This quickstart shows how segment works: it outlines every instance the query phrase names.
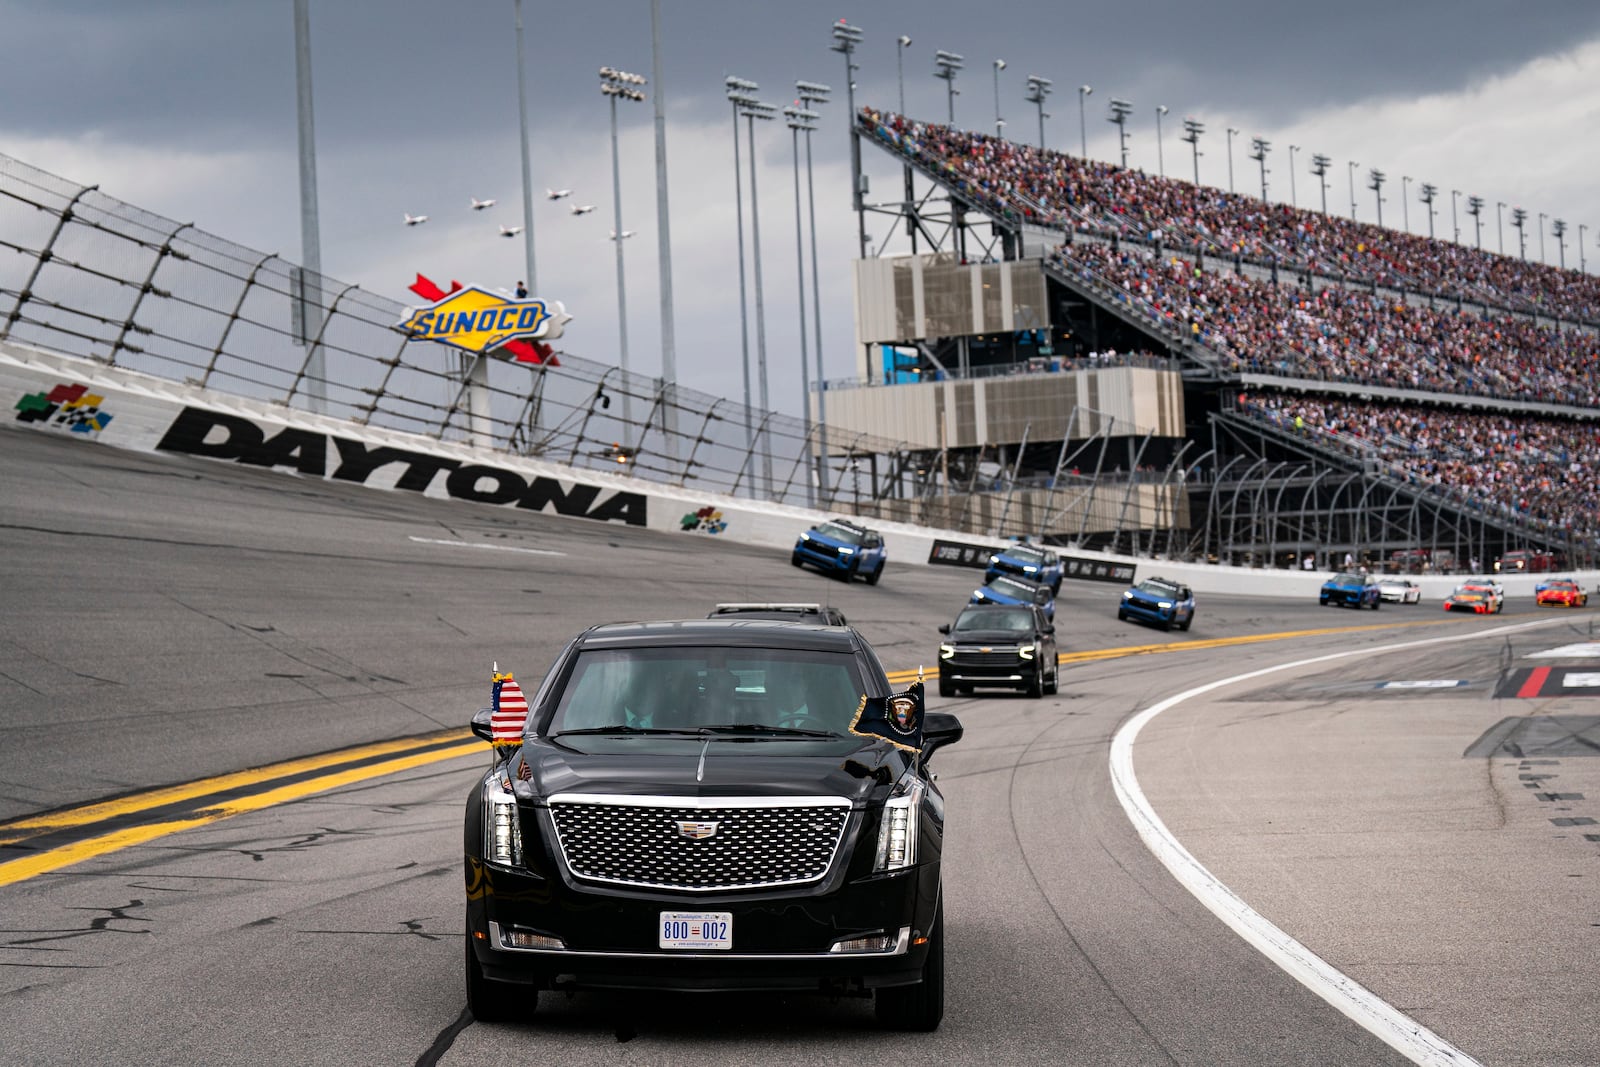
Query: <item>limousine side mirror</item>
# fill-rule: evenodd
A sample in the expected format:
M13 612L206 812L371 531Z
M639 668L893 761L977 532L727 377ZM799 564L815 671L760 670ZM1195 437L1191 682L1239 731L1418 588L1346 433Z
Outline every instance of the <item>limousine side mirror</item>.
M964 734L961 722L955 715L943 712L930 712L925 715L923 735L922 762L925 766L931 757L938 749L960 741Z
M950 624L946 623L947 624L942 624L938 627L938 631L942 634L948 635L951 630Z
M493 743L493 733L491 721L493 708L482 708L476 712L471 721L471 730L474 735L484 740Z

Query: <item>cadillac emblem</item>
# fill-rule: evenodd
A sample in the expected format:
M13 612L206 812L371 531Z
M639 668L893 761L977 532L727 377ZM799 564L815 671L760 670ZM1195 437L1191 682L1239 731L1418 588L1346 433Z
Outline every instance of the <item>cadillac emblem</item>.
M676 821L676 826L680 835L691 840L701 840L710 838L716 834L719 823L714 821Z

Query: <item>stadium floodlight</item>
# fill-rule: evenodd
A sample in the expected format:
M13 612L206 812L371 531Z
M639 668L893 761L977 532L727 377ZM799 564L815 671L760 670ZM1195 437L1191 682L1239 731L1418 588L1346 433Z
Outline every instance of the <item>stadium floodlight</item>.
M1386 175L1380 170L1373 168L1369 170L1369 188L1375 192L1377 224L1381 229L1382 225L1382 205L1384 201L1382 194L1382 187L1386 180Z
M1169 109L1164 105L1158 105L1156 109L1156 117L1158 152L1158 176L1164 177L1164 154L1161 118L1168 113Z
M1451 189L1452 202L1452 213L1453 241L1458 244L1460 243L1460 234L1458 218L1457 203L1460 196L1460 191Z
M1475 247L1481 251L1481 228L1482 224L1481 215L1485 202L1480 196L1473 195L1468 198L1468 214L1473 217L1475 225Z
M1564 240L1567 229L1567 223L1561 219L1555 219L1552 223L1552 232L1558 241L1560 268L1565 271L1564 252L1565 244Z
M1108 107L1109 113L1107 121L1119 125L1119 134L1121 165L1125 170L1127 163L1126 119L1133 109L1133 105L1129 102L1116 97L1109 101Z
M645 94L636 87L648 83L643 76L603 65L599 70L602 94L608 98L613 168L614 226L613 233L620 236L615 240L619 339L619 366L625 382L629 372L629 357L625 282L623 226L618 131L617 103L619 98L639 102L645 100ZM631 390L625 387L623 397L624 402L623 419L625 439L632 436Z
M960 93L955 87L955 80L964 63L964 58L959 54L938 50L935 54L935 64L939 69L935 71L934 76L947 82L947 116L949 125L954 127L953 106L953 98Z
M1580 273L1586 273L1586 258L1584 254L1584 236L1587 226L1586 224L1579 224L1578 248L1580 255Z
M1538 226L1538 230L1540 241L1540 264L1546 263L1546 256L1544 242L1544 223L1547 216L1545 212L1539 212L1538 217L1539 221Z
M1499 254L1504 255L1503 228L1503 212L1507 204L1504 202L1497 202L1497 224L1498 244Z
M863 204L863 178L861 164L860 136L853 96L856 74L860 67L854 61L854 52L864 36L863 31L841 18L831 26L833 43L829 49L843 54L846 62L847 119L850 141L852 207L858 218L858 239L860 256L865 259L867 250Z
M911 45L912 38L906 35L902 35L897 38L897 75L899 91L899 110L901 115L905 115L905 104L903 66L903 57L905 49Z
M1357 216L1357 204L1354 189L1354 172L1361 165L1356 161L1351 160L1348 164L1348 173L1351 216L1352 221L1356 220Z
M1300 148L1300 146L1292 144L1288 146L1289 160L1289 174L1291 186L1291 206L1298 208L1295 181L1294 155Z
M1092 94L1093 90L1091 86L1085 84L1079 86L1080 110L1080 154L1082 158L1087 159L1085 114L1084 105L1086 97Z
M1406 232L1409 233L1409 212L1408 208L1409 188L1410 177L1402 175L1402 199L1403 225Z
M993 70L994 98L996 138L1002 137L1005 123L1000 113L999 94L999 73L1007 67L1006 61L1002 59L995 59L992 64Z
M1199 137L1204 131L1204 124L1190 117L1185 117L1184 122L1185 135L1180 139L1191 144L1193 152L1194 178L1195 185L1199 186L1198 158L1201 153L1198 147Z
M820 292L812 152L812 128L805 128L809 240L811 259L812 309L815 339L815 380L817 384L817 402L818 458L816 474L818 494L826 494L826 476L827 436L825 391L822 387L824 376ZM796 88L800 103L813 115L818 114L811 107L827 103L831 90L829 86L807 81L796 81ZM863 221L861 228L861 246L865 249L866 241Z
M1512 222L1519 234L1519 255L1522 260L1526 259L1525 223L1527 218L1527 212L1519 207L1512 209Z
M738 123L742 106L759 102L754 94L759 88L758 83L729 75L725 80L725 94L732 106L735 156L736 220L738 239L738 257L743 389L747 448L753 449L755 440L752 416L753 404L749 342L747 280L743 224L742 189L743 184Z
M1422 183L1419 190L1419 200L1428 206L1429 239L1434 240L1434 221L1435 213L1434 202L1438 190L1436 186L1430 183Z
M1260 137L1254 137L1252 141L1252 149L1249 158L1257 161L1260 167L1261 185L1261 197L1265 203L1268 198L1268 191L1266 158L1271 146L1270 142Z
M803 130L808 135L816 129L814 122L821 117L819 113L800 106L798 99L795 104L783 108L782 113L792 134L793 164L795 203L799 340L799 359L802 375L802 416L804 439L809 442L812 429L810 407L810 381L805 292L805 248L800 190L800 152L799 135ZM807 477L807 502L815 503L815 485L812 477ZM809 469L812 459L808 453L805 461Z
M1232 148L1233 138L1240 131L1236 128L1228 127L1226 132L1227 134L1227 148L1229 193L1235 192Z
M1319 153L1313 155L1311 172L1318 177L1321 188L1322 213L1327 216L1327 199L1328 183L1326 175L1332 160L1325 155Z
M1045 147L1044 121L1048 116L1043 110L1045 98L1051 93L1053 84L1051 80L1035 74L1029 74L1026 79L1028 94L1025 98L1027 102L1035 104L1038 110L1039 132L1039 146L1042 151Z

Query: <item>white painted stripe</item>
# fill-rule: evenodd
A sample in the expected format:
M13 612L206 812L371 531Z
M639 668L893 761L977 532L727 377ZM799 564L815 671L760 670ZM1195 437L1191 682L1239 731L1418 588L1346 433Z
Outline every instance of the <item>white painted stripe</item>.
M1166 698L1129 719L1114 735L1110 753L1111 780L1120 803L1148 848L1205 907L1297 981L1415 1063L1443 1067L1478 1065L1477 1061L1344 974L1255 911L1188 852L1157 815L1140 788L1133 768L1133 745L1141 729L1161 713L1198 695L1281 671L1356 656L1366 656L1445 643L1496 636L1553 624L1554 619L1467 633L1333 653L1264 668L1205 684Z
M409 540L419 543L480 549L489 549L552 556L567 556L566 552L528 548L517 546L488 544L455 540L427 538L415 536L411 536Z
M1382 689L1433 689L1463 687L1469 684L1469 680L1401 680L1399 681L1388 681L1379 683L1375 688Z

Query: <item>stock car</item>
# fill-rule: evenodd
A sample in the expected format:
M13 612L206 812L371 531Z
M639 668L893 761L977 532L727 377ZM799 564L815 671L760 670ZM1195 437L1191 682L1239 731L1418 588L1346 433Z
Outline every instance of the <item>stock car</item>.
M793 549L791 561L794 566L812 565L831 575L848 582L858 575L864 577L868 584L876 585L880 579L887 559L887 552L881 535L876 531L842 518L835 518L811 527L800 534Z
M1369 606L1375 610L1381 608L1381 597L1378 583L1372 576L1342 571L1329 579L1320 587L1320 605L1352 606L1358 609Z
M1410 579L1394 577L1384 577L1378 581L1380 600L1408 604L1420 603L1421 590L1419 585Z
M1028 581L1050 585L1053 594L1058 594L1063 577L1063 565L1058 555L1054 552L1031 545L1018 543L1006 547L990 555L985 580L989 581L1002 574L1008 574Z
M1150 577L1139 582L1123 592L1117 611L1118 621L1125 621L1131 618L1155 624L1166 630L1176 627L1188 632L1194 618L1195 600L1192 590L1178 582L1159 577Z
M956 716L922 711L919 690L895 695L875 650L852 628L721 619L597 625L569 641L540 685L529 687L525 720L497 723L503 700L473 716L473 733L496 743L490 767L473 785L464 811L465 979L469 1011L481 1022L532 1021L542 990L762 991L872 997L880 1026L931 1032L943 1018L945 954L941 873L945 802L927 765L939 748L962 739ZM857 729L870 696L908 743Z
M1535 595L1536 605L1585 607L1587 603L1587 594L1576 581L1569 579L1555 579L1539 583Z
M1001 574L973 591L968 604L1036 605L1042 610L1047 620L1053 622L1055 611L1055 598L1049 586Z
M1446 612L1465 611L1481 614L1494 614L1503 610L1503 591L1488 582L1467 582L1457 587L1444 602L1443 607Z
M1037 605L967 605L952 623L940 625L939 632L948 638L940 644L939 695L950 698L979 686L1017 688L1034 698L1058 692L1059 664L1054 626Z

